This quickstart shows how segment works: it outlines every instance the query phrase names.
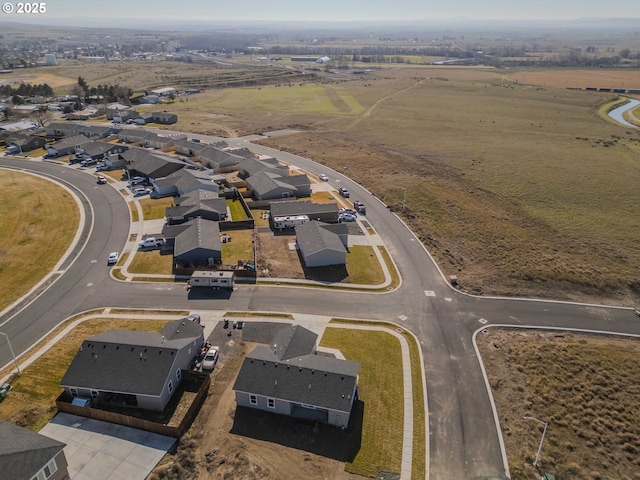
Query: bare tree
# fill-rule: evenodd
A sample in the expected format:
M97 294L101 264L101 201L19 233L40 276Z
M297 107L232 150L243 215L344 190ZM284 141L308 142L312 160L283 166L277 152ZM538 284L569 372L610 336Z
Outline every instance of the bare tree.
M50 123L53 118L53 114L46 105L41 106L30 114L30 119L40 127L44 127Z

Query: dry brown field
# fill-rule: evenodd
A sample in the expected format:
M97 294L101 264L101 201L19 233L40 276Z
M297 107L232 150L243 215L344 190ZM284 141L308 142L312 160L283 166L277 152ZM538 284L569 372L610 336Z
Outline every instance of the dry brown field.
M514 73L507 73L506 78L510 80L531 85L538 85L561 88L569 87L578 88L594 87L599 88L615 88L640 89L640 71L631 69L559 69L557 70L520 70Z
M638 415L640 408L640 342L636 339L606 336L513 329L490 328L476 336L496 405L507 453L512 480L538 480L541 473L552 473L559 479L602 480L608 479L635 480L640 479L640 419ZM532 466L543 432L543 425L531 420L525 420L524 415L549 423L539 459L539 471Z

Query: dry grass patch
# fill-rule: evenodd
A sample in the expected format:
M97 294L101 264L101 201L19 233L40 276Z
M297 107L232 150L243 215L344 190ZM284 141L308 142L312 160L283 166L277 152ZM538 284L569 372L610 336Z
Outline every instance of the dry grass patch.
M564 334L534 331L490 328L486 335L480 334L477 339L497 407L513 480L538 479L539 475L532 466L542 433L542 426L532 421L523 420L523 416L531 416L549 423L539 462L542 471L554 474L559 478L602 479L609 478L637 478L639 464L637 454L640 449L640 341L633 339L568 333Z
M350 246L347 255L347 270L349 275L350 283L366 285L378 285L384 282L385 278L384 273L371 246Z
M49 181L33 175L0 169L0 248L0 289L3 293L0 299L0 311L23 295L49 273L67 249L75 234L79 221L79 213L76 203L68 192Z
M161 219L165 217L166 209L168 207L174 206L174 201L173 197L167 197L163 198L155 199L150 198L146 198L139 200L140 205L143 213L144 220L150 220Z
M222 244L222 262L227 265L237 265L238 261L246 261L253 262L253 230L235 230L228 232L232 237L232 241Z
M173 254L161 254L161 250L154 250L146 251L140 250L136 252L134 257L128 268L128 272L132 274L157 275L171 275L173 270Z

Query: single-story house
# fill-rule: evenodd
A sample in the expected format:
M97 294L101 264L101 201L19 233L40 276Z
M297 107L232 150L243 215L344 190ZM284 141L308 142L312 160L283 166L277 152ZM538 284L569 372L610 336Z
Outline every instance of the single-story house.
M183 155L193 157L199 155L201 151L210 146L208 145L210 144L197 142L183 138L185 139L176 140L174 143L175 153Z
M85 136L92 139L101 138L105 138L118 133L121 131L121 128L110 125L103 126L95 125L81 125L76 132Z
M151 123L163 124L167 125L171 124L175 124L178 120L177 114L165 112L151 112Z
M218 193L220 187L207 172L183 168L172 173L164 177L152 177L151 182L154 188L154 196L162 197L171 196L183 196L197 189Z
M6 142L6 153L26 152L34 150L38 148L43 148L46 142L43 137L31 135L15 135L8 138Z
M208 167L215 170L215 169L232 166L239 164L245 158L233 154L219 148L212 146L208 146L199 152L200 161Z
M114 120L114 117L120 117L127 112L131 111L131 107L129 106L118 103L112 103L107 105L105 110L106 116L108 120Z
M238 164L238 175L240 178L245 179L262 171L273 173L283 176L288 176L289 172L288 166L280 164L275 158L258 159L252 158L246 158Z
M64 137L60 140L52 145L45 145L49 156L58 157L82 152L81 151L83 146L92 142L92 140L82 135L78 134L70 137Z
M76 124L69 122L53 122L45 127L46 136L59 138L60 137L68 137L76 134L78 129L83 125Z
M112 113L112 117L110 118L113 122L118 123L124 123L130 120L134 120L138 118L139 114L136 110L125 110L123 111L119 111L116 113Z
M0 470L2 474L2 478L18 480L69 480L68 464L64 451L65 444L58 441L0 419Z
M246 179L248 189L250 190L253 197L257 200L264 200L293 197L308 196L311 194L310 182L307 174L283 177L279 174L266 171L261 171L251 176Z
M186 138L186 135L174 134L170 136L159 135L154 133L148 133L148 135L144 137L143 141L144 143L144 147L149 148L161 149L169 147L173 145L175 141L181 138Z
M261 156L253 152L245 146L241 148L227 148L224 150L231 154L242 157L245 159L254 158L254 159L267 158L271 158L273 157Z
M99 110L95 109L85 109L85 110L74 112L67 114L65 118L68 120L81 120L79 121L89 120L99 115L100 114Z
M124 405L154 411L163 411L182 379L182 370L188 369L204 342L203 330L201 324L185 319L181 319L167 323L160 332L133 331L116 329L105 332L84 340L60 382L60 386L72 397L91 398L94 404L109 404Z
M246 356L233 386L237 405L295 417L318 421L343 428L348 426L354 402L358 396L357 387L359 363L316 354L315 347L317 335L299 326L287 326L279 330L269 346L259 346Z
M166 218L169 225L180 224L198 217L206 220L215 221L223 221L227 219L228 214L226 200L220 197L217 193L198 188L180 197L175 200L176 206L166 208Z
M125 168L128 163L126 160L119 155L110 155L104 158L105 165L109 170L113 170L118 169Z
M83 145L80 148L83 158L87 159L100 160L110 156L119 154L126 151L130 148L126 145L97 141L93 141L93 142Z
M147 151L143 149L131 149L121 154L122 158L130 162L126 167L132 177L137 175L149 178L156 178L165 177L183 168L185 164L171 156L157 152Z
M151 134L145 130L128 128L123 128L118 134L118 138L120 142L125 143L138 143L143 142L146 137Z
M307 267L314 267L346 264L347 242L346 225L336 224L325 224L321 222L311 221L295 227L296 239L299 250L304 262ZM336 230L343 232L336 234Z
M164 103L162 99L159 96L155 95L146 95L137 99L137 101L141 104L159 104Z
M18 122L0 125L0 132L10 132L31 131L39 129L39 124L29 121L21 121Z
M271 218L280 217L305 215L312 219L327 223L337 223L338 219L339 211L337 203L333 202L329 203L316 203L309 200L299 200L295 201L286 201L272 202L270 205L270 214Z
M206 220L200 218L196 218L179 225L173 226L165 226L162 231L167 246L173 245L174 251L174 261L182 265L211 266L221 262L221 244L219 224L217 222Z

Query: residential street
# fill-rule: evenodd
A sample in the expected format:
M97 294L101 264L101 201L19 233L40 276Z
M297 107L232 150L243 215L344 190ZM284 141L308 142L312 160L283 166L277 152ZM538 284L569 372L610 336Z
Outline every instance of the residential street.
M249 146L253 151L267 153L315 174L328 173L332 187L345 186L354 198L364 200L367 206L367 217L391 254L402 277L401 287L387 293L368 293L257 285L238 285L229 299L214 298L189 300L184 284L119 282L110 277L106 261L109 251L119 251L128 240L130 221L129 210L121 194L116 189L96 185L95 176L54 162L27 161L2 157L0 166L37 172L69 187L81 200L86 222L78 245L56 270L53 281L40 288L40 296L34 296L0 317L0 327L10 337L15 353L24 351L62 321L72 315L95 308L110 307L168 309L287 312L395 322L412 331L420 341L424 357L428 398L430 454L427 477L433 480L464 479L504 479L508 473L486 384L472 342L473 333L484 326L494 324L534 325L549 327L575 328L640 335L640 325L632 310L546 301L475 297L462 294L451 288L423 246L395 214L358 184L307 159L249 143L245 138L226 140L238 146ZM12 361L7 348L0 351L0 365Z

